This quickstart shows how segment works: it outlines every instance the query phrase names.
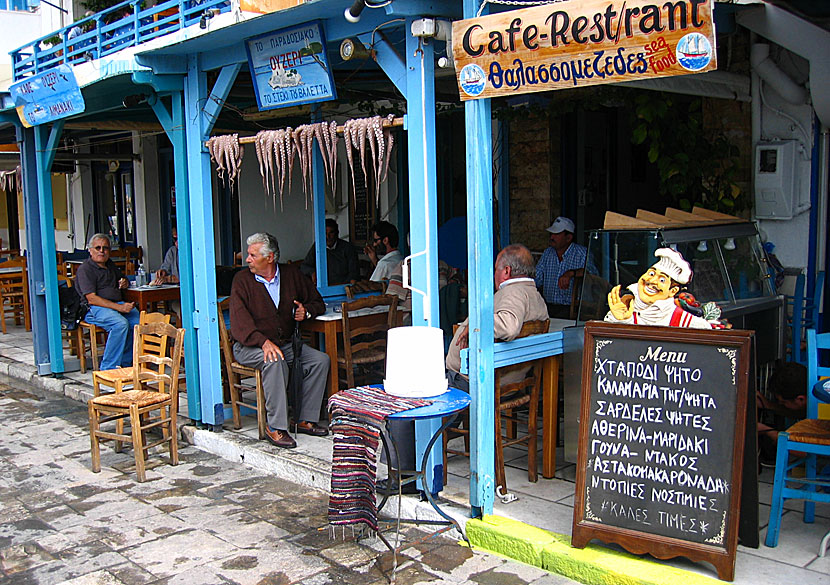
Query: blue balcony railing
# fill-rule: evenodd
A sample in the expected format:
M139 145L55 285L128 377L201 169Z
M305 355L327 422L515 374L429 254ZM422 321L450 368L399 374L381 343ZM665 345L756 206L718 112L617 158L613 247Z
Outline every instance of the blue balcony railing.
M73 64L102 57L130 46L134 46L198 23L205 16L230 11L229 0L168 0L146 9L142 9L143 0L126 0L121 3L35 40L11 52L13 68L13 77L16 81L62 64Z

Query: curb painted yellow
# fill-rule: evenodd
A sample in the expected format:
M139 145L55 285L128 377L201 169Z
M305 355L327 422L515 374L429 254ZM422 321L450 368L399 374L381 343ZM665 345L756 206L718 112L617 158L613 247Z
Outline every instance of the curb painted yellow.
M465 526L467 536L473 546L547 570L590 585L677 585L709 585L722 584L722 581L607 548L589 545L583 549L577 549L570 546L570 537L550 532L513 520L497 516L486 516L482 519L469 519Z

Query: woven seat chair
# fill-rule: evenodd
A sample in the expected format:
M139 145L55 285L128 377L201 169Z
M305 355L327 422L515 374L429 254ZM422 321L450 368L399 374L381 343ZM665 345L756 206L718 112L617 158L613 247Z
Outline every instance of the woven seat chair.
M125 387L131 387L133 380L133 366L105 370L100 370L93 372L93 392L96 397L102 394L101 386L109 387L116 393L122 392ZM161 336L156 339L148 335L144 342L145 353L156 355L160 357L165 356L167 352L167 337ZM139 324L160 323L170 324L170 315L154 312L141 311Z
M807 329L808 386L807 391L807 418L796 423L778 434L777 452L773 490L765 545L769 547L777 547L784 501L788 499L804 499L803 519L805 523L814 523L816 502L830 503L830 477L820 472L819 457L830 457L830 420L819 418L820 393L814 392L813 387L824 383L830 374L830 367L820 365L826 362L826 354L830 352L830 333L817 334L814 329ZM793 469L803 466L804 474L791 473ZM825 359L820 359L820 351L825 354Z
M133 443L137 480L142 483L146 479L145 464L150 449L167 442L171 465L178 465L177 419L179 374L185 330L176 328L166 323L151 323L143 325L136 325L134 330L133 369L133 388L119 393L107 394L95 397L88 402L91 448L92 471L97 473L101 470L100 441L113 440L119 449L121 443ZM156 348L160 337L166 338L169 346L172 340L171 355L161 357L149 352L149 347ZM103 423L129 419L130 432L109 431L102 428ZM153 428L161 428L163 438L147 444L146 432Z
M264 440L265 436L266 417L264 390L262 384L261 373L258 369L242 365L234 359L230 337L225 322L223 314L229 307L229 299L218 302L218 318L220 330L220 344L223 358L235 429L241 429L241 420L240 407L244 407L252 410L256 413L259 438ZM247 379L253 379L253 386L242 382ZM246 392L253 392L253 398L247 398Z
M29 293L26 257L17 257L6 261L0 264L0 269L11 271L0 274L0 328L5 335L6 331L6 320L9 316L13 318L16 325L24 324L26 331L31 331L31 316L29 304Z
M338 353L338 368L345 370L346 388L355 388L355 368L363 371L366 383L376 382L382 379L386 355L387 331L397 325L397 311L398 297L391 295L376 295L358 299L350 302L343 302L341 306L342 316L342 330L343 351ZM352 314L357 311L386 306L386 312L377 314L377 320L356 327Z
M495 460L496 486L507 492L504 453L505 447L526 443L528 451L528 481L536 483L538 475L537 466L538 410L543 358L495 369L494 383L495 397ZM461 423L450 427L444 431L444 484L447 479L447 455L454 454L469 457L469 413L465 410ZM519 334L519 338L548 332L549 320L525 321ZM464 437L464 450L449 447L447 442L458 436ZM527 433L517 437L517 427L527 424ZM517 415L518 409L527 410L527 421ZM524 377L514 382L516 372L524 372Z

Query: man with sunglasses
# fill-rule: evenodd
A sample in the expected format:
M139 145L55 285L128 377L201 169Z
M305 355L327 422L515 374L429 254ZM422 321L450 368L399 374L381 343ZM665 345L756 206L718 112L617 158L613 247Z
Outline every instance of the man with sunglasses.
M107 234L97 233L91 237L88 244L89 258L82 263L78 269L75 284L80 295L85 297L90 306L85 320L108 331L108 337L100 366L101 370L132 366L133 329L139 322L139 313L132 302L123 302L121 290L128 288L129 282L110 259L111 240Z

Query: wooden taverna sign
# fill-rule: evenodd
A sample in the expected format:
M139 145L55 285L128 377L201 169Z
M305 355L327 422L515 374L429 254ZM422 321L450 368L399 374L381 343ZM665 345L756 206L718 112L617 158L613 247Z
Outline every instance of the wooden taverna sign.
M735 330L711 331L673 327L637 326L590 322L585 327L579 449L572 545L581 549L593 538L618 544L635 554L649 553L661 559L681 556L714 564L720 579L733 580L737 540L746 407L752 332Z
M717 66L712 0L571 0L454 22L452 46L461 99L465 100L687 74L715 70Z

